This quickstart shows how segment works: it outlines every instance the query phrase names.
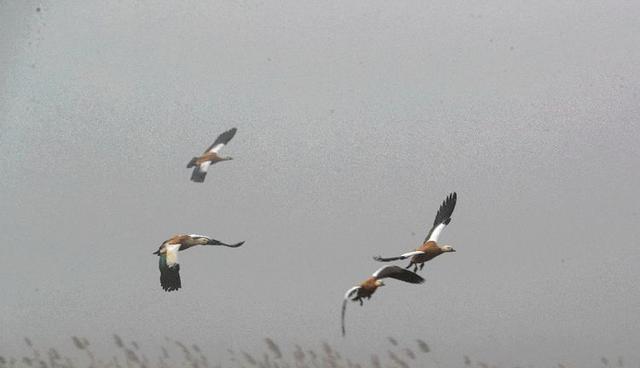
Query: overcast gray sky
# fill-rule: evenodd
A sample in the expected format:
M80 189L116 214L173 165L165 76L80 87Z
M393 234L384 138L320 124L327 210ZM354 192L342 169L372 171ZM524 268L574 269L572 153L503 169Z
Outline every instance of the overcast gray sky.
M544 364L567 362L594 367L602 356L622 356L639 363L640 323L640 235L640 3L633 1L283 1L0 1L0 241L3 245L0 347L8 354L21 351L23 335L42 346L58 346L71 335L85 336L106 349L114 332L155 347L166 335L198 343L207 350L258 346L267 335L283 343L315 344L326 338L341 349L364 354L386 345L385 336L425 339L443 362L459 363L463 354L499 364ZM458 191L458 207L441 240L459 250L430 262L422 273L428 281L419 286L390 281L362 308L349 305L346 340L339 339L339 309L344 292L379 268L372 255L391 255L415 248L425 235L442 200L451 191ZM150 253L176 232L208 234L223 241L247 240L241 249L203 248L181 253L183 290L167 294L159 287L157 258ZM235 126L239 132L224 151L236 160L215 165L203 185L191 183L185 165L221 132Z

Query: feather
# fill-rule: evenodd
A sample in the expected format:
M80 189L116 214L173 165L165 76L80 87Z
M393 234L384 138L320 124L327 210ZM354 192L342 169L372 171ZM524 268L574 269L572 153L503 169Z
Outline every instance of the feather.
M237 131L237 129L236 128L232 128L219 135L211 146L209 146L205 152L217 152L233 138Z
M415 273L411 271L402 268L398 266L385 266L377 270L372 276L377 279L392 278L406 282L415 284L422 283L425 281L422 277Z
M359 285L348 290L346 293L342 304L341 317L342 336L345 336L346 332L345 327L345 319L347 303L348 303L349 299L353 297L353 294L357 292L360 288Z
M431 228L424 241L425 244L428 241L433 241L437 242L439 236L443 229L449 224L451 220L451 216L455 208L456 203L457 199L457 193L453 192L444 200L439 209L434 220L433 227Z

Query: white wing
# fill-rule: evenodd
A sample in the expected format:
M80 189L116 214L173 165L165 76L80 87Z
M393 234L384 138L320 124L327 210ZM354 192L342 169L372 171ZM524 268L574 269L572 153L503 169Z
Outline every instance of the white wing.
M169 245L166 245L166 264L168 267L172 267L176 265L178 262L178 251L180 247L180 244L173 244Z
M206 173L211 164L211 161L206 161L201 164L199 168L199 171L203 173Z
M420 251L413 251L401 255L396 257L382 258L384 257L377 256L373 257L375 261L384 262L388 262L397 260L401 260L420 254L424 254L424 252ZM374 277L376 277L376 274L374 274ZM379 269L376 273L380 271Z
M181 281L179 273L180 267L178 263L177 253L180 247L180 244L164 244L165 251L159 255L160 283L162 287L165 291L173 291L181 288Z
M353 293L360 289L360 286L355 286L348 290L345 294L344 299L349 299L351 298Z
M429 241L433 241L437 242L440 234L445 227L450 223L452 214L455 208L457 200L457 194L458 193L454 192L447 196L441 205L437 213L432 227L426 237L423 243L425 243Z
M195 238L205 238L209 239L209 237L205 235L193 234L189 234L190 237Z
M402 254L400 257L403 259L409 258L415 255L424 254L424 252L422 251L416 251L418 250Z
M212 162L208 161L203 163L198 166L194 167L191 178L192 181L202 183L200 182L204 182L208 169Z
M427 241L433 241L437 243L438 241L438 239L443 229L447 226L445 223L441 223L434 227L432 231L429 236Z
M209 150L209 152L212 152L217 153L226 145L223 143L219 143Z
M236 128L232 128L218 136L215 141L205 152L215 152L215 153L219 152L221 148L225 146L234 136L237 130Z
M353 287L346 292L344 298L341 311L341 322L342 334L344 337L346 333L345 326L345 321L346 307L349 299L353 297L353 296L357 291L361 287L359 286L355 286L357 287Z

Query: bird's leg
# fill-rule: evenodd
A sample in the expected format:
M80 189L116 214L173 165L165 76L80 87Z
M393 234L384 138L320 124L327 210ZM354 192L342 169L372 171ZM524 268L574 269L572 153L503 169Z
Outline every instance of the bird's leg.
M414 264L414 267L413 272L417 272L418 270L418 264L416 264L418 263Z
M404 268L407 269L408 269L412 266L413 262L411 262Z
M419 268L421 270L422 270L424 266L424 262L423 264L422 262Z
M358 300L360 304L360 306L363 306L363 302L362 298L358 298Z

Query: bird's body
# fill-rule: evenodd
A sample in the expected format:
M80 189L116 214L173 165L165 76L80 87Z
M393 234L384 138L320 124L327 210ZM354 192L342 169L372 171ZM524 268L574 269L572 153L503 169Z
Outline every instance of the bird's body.
M377 279L374 277L370 277L364 281L360 284L356 294L355 298L360 299L365 298L369 299L375 292L380 285L376 284Z
M446 252L434 241L428 241L418 248L416 250L423 253L417 254L412 256L410 262L415 264L422 263L426 262Z
M220 156L215 152L207 152L202 155L196 158L195 165L199 166L208 162L210 164L214 164L221 161L229 160L230 158L226 157L222 157Z
M414 267L414 271L424 268L424 263L444 253L451 252L455 252L454 248L448 245L441 246L437 243L440 234L445 227L450 223L452 214L457 201L457 194L454 192L445 199L439 209L436 215L433 226L430 230L422 245L414 251L406 253L396 257L385 258L378 256L374 257L375 261L386 262L410 258L410 263L406 268Z
M193 157L191 161L188 163L187 168L193 168L193 172L191 178L192 181L197 182L203 182L210 166L218 162L232 160L232 157L224 156L219 155L219 151L233 138L237 130L235 127L219 135L211 146L201 155L197 157Z
M181 281L179 273L180 267L178 260L177 253L198 245L218 245L230 247L238 247L245 243L241 242L234 244L227 244L206 236L195 234L178 234L173 236L169 239L163 242L157 251L153 253L159 256L159 267L161 275L160 280L162 288L166 291L173 291L181 288Z
M378 288L385 285L381 280L385 278L392 278L406 282L416 284L424 282L424 279L415 273L397 266L384 266L376 271L373 275L362 282L357 286L353 287L346 292L343 301L341 318L342 324L342 334L345 335L345 316L347 303L349 300L360 303L360 305L363 305L363 299L370 299Z

